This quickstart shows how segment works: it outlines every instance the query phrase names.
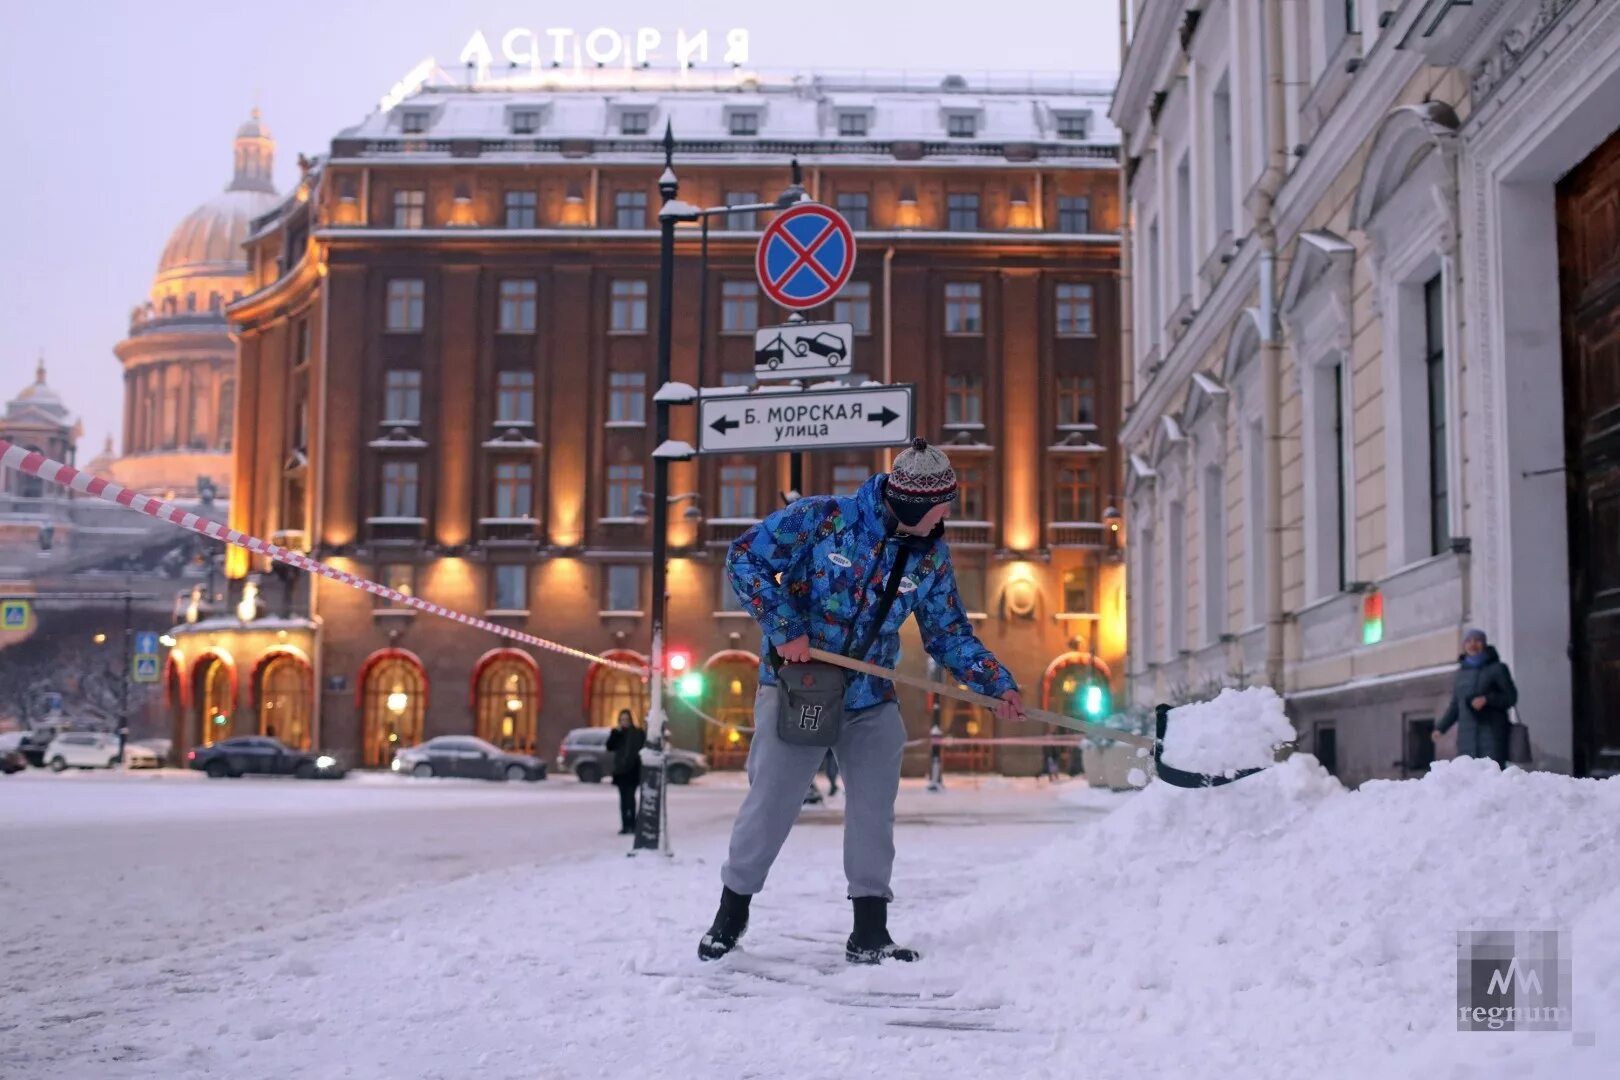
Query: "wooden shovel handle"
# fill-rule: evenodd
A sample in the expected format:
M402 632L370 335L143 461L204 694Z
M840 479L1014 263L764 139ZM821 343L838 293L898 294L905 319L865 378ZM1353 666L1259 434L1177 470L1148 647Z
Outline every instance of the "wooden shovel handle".
M890 669L812 647L809 651L813 659L872 676L994 710L1002 704L1001 700L946 682L933 682L898 673ZM1099 738L1105 738L1127 745L1151 749L1155 743L1151 736L1138 735L1026 705L1023 710L1026 719L1044 722Z

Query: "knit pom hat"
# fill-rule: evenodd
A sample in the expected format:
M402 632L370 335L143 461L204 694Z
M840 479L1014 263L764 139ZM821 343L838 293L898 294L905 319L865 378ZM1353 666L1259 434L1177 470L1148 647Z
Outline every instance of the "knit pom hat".
M914 438L911 446L896 456L886 482L885 495L895 515L906 525L917 525L933 506L954 501L957 497L957 478L945 453L937 448L930 447L924 438Z

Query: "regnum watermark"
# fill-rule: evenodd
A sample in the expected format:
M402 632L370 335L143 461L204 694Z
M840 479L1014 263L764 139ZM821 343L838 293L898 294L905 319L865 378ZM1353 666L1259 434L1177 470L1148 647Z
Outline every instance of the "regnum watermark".
M1572 1029L1572 963L1569 931L1463 930L1457 934L1458 1031L1568 1031Z

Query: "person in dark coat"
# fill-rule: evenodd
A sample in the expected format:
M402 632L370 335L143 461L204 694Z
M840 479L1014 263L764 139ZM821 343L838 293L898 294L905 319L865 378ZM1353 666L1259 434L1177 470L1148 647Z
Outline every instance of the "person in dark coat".
M1509 712L1517 702L1517 692L1508 667L1500 658L1496 649L1489 645L1484 631L1474 627L1465 633L1450 702L1433 735L1436 740L1455 724L1459 724L1458 755L1490 759L1505 768L1509 751Z
M621 710L616 728L609 734L605 747L613 753L612 783L618 788L621 819L620 835L634 833L636 820L636 799L641 777L641 751L646 742L646 734L634 721L630 710Z

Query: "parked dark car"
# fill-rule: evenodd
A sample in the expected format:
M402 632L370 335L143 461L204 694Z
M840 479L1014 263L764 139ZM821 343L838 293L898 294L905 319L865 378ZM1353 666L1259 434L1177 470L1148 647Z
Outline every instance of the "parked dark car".
M559 747L557 766L560 772L573 772L582 782L595 783L612 774L613 752L606 747L607 737L613 729L604 727L587 727L570 730ZM704 755L676 747L667 747L667 781L672 784L685 784L709 771L709 763Z
M303 779L334 779L342 777L348 770L335 756L321 753L293 750L276 739L263 736L239 736L190 750L187 755L187 767L205 772L211 778L239 777L245 775L285 775Z
M0 733L0 775L6 775L26 769L28 765L27 761L20 748L24 733L17 732Z
M547 778L546 762L532 756L507 752L480 738L469 736L438 736L416 746L397 751L391 766L394 771L419 778L436 777L472 778L499 781L537 781Z
M58 728L54 726L42 726L24 732L17 748L29 765L41 768L45 766L47 749L58 733Z

